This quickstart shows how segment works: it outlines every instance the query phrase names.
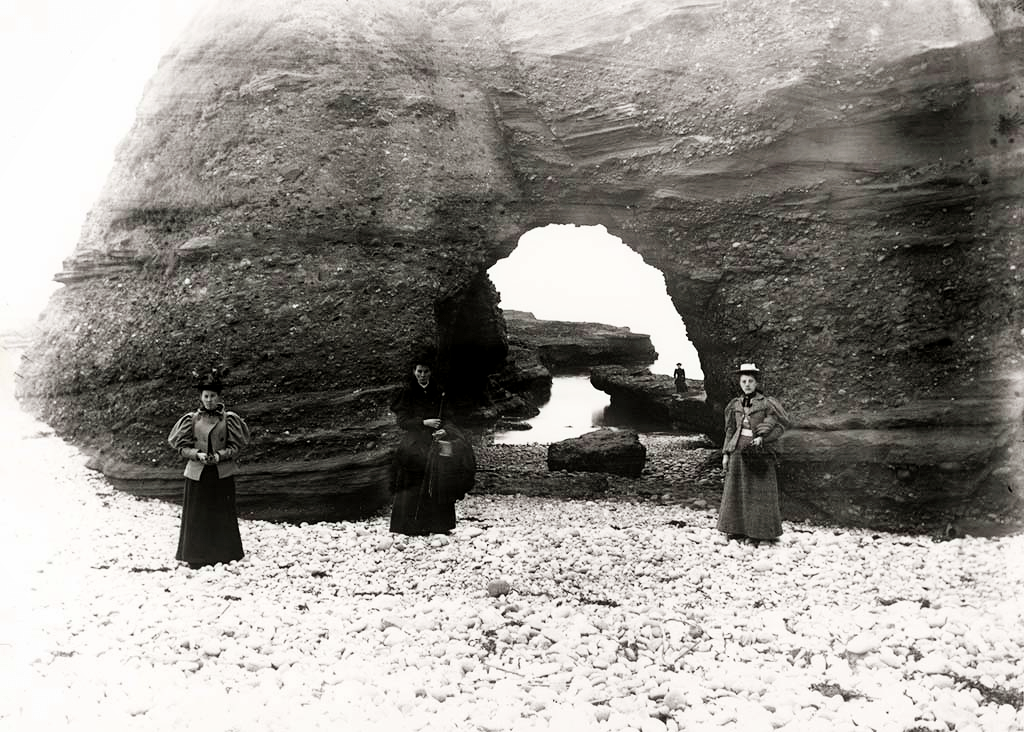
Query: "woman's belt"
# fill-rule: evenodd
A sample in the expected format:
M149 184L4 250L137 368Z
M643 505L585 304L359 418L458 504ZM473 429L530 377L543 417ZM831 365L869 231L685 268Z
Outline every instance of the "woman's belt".
M750 429L744 428L740 430L740 434L741 436L750 437L754 437L754 432Z

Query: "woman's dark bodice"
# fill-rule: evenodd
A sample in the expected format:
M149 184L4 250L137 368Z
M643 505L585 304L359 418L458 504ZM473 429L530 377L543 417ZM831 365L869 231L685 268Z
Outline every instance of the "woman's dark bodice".
M432 429L423 425L423 420L442 417L443 393L432 381L425 389L414 383L406 387L391 406L391 410L395 413L399 426L404 430L423 430L432 433Z

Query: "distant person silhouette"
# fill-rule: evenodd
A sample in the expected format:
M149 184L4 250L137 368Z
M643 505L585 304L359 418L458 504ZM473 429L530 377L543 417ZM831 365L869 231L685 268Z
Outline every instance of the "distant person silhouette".
M683 368L681 363L677 363L673 375L676 391L679 395L688 391L688 387L686 381L685 369Z

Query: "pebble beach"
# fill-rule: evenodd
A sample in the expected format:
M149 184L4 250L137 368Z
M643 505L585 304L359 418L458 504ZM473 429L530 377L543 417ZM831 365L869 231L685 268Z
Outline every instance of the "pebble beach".
M384 515L359 522L292 525L242 520L246 557L238 562L193 571L174 561L180 507L121 494L84 466L85 457L4 401L3 597L0 601L0 730L406 730L640 730L982 732L1024 731L1024 536L950 540L791 524L775 545L728 542L714 530L716 506L623 498L563 499L511 493L471 495L458 505L459 525L450 536L394 537Z

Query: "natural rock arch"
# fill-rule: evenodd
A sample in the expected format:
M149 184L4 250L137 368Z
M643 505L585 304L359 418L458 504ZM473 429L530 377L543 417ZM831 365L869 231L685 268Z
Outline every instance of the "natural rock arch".
M663 273L645 261L628 243L613 235L602 226L581 226L574 224L549 224L525 231L509 256L488 269L488 276L499 292L502 311L527 311L542 320L607 323L629 328L635 333L648 335L657 353L654 361L646 363L656 373L671 374L676 363L684 359L692 379L699 376L699 354L689 341L684 323L666 291Z
M653 0L626 9L611 0L555 5L538 0L266 2L212 5L161 64L61 279L69 286L53 297L18 387L22 401L68 438L89 448L107 475L158 494L177 483L162 441L165 427L191 403L186 373L200 361L221 360L233 368L231 401L259 427L252 468L269 504L305 487L370 490L384 475L390 430L386 404L411 353L438 342L451 363L476 365L459 379L470 388L501 360L503 328L481 273L514 247L517 235L540 222L602 223L666 275L668 290L703 358L709 400L724 404L737 360L757 360L805 429L791 436L785 480L825 517L852 524L933 528L962 515L1019 516L1018 465L1011 460L1020 443L1020 280L1011 263L1021 260L1022 30L1012 2L891 3L884 13L850 0L824 10L812 3L683 4Z

